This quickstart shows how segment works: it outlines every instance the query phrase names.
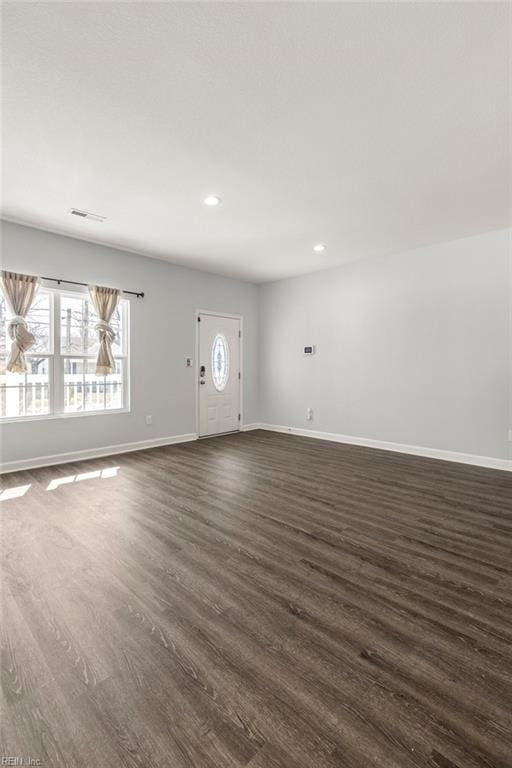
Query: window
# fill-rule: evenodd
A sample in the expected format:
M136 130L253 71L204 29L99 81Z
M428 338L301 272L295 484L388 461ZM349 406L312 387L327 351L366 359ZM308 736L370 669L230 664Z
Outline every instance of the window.
M223 334L217 334L214 339L212 347L212 354L211 358L212 368L212 377L215 388L219 391L224 390L228 379L229 371L229 357L227 340Z
M3 296L0 292L0 416L10 418L49 414L50 410L50 374L52 350L51 325L51 298L48 292L39 291L27 316L28 327L37 339L27 356L27 372L23 374L11 373L6 370L7 359L11 348L11 340L6 330L12 315L8 308Z
M28 371L24 374L9 373L5 370L11 342L7 330L10 314L4 298L0 292L0 417L7 419L49 415L110 411L128 408L128 330L129 302L124 299L120 302L111 322L115 335L112 350L115 361L115 372L107 376L96 376L95 371L99 341L95 327L98 317L86 294L40 289L27 318L29 330L36 336L36 342L26 355Z
M95 376L96 359L99 346L98 336L95 326L99 319L87 296L74 294L63 294L60 298L60 350L63 361L64 409L65 413L119 409L123 407L123 382L125 378L125 328L126 302L120 302L110 323L116 334L112 346L116 367L115 373L105 376Z

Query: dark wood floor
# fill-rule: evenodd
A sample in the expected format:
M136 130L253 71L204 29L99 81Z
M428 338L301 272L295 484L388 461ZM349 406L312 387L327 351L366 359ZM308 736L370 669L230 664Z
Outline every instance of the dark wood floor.
M44 768L242 768L511 768L512 756L512 474L260 431L4 476L4 488L31 485L23 496L1 504L3 559L2 632L3 732L0 755L39 758ZM47 490L50 483L77 475L77 479Z

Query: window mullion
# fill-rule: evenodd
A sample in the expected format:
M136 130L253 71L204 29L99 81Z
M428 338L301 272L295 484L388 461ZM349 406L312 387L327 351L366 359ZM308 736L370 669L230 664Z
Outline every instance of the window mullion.
M24 411L23 415L25 416L27 415L28 407L28 382L27 373L25 370L24 377L24 385L23 389L24 393Z
M52 379L53 387L53 412L58 414L64 412L64 376L63 359L61 353L61 325L60 321L61 313L61 297L59 292L54 292L53 320L53 375Z
M58 315L58 308L56 296L54 292L49 292L50 302L50 315L49 319L50 329L49 339L50 351L50 355L48 359L48 399L49 413L54 414L56 409L55 404L56 365L55 362L55 356L57 352L57 348L55 338L56 329L58 325L56 318Z

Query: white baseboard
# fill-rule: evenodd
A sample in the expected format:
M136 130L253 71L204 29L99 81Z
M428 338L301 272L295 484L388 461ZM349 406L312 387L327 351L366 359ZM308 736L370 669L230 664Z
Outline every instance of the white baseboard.
M242 426L241 431L250 431L258 429L319 439L408 454L508 471L512 471L512 460L487 457L445 450L403 444L320 431L262 423L250 423ZM186 434L103 447L50 455L0 464L0 474L103 457L168 445L197 440L197 433Z
M377 449L391 451L447 461L469 464L490 468L508 471L512 471L512 460L489 457L445 450L404 444L340 434L262 423L257 427L264 430L296 435L342 443L350 444Z
M186 434L122 444L75 451L22 460L13 461L0 464L0 474L73 462L109 456L179 443L189 442L197 439L196 433Z
M245 424L242 426L240 431L251 431L257 429L261 429L262 425L259 423L251 423L249 424Z

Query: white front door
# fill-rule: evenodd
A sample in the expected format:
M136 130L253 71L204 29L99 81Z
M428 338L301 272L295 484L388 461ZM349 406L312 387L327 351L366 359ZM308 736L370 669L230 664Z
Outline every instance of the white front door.
M199 409L199 436L214 435L238 430L240 426L240 319L202 313L198 315L199 343L198 347Z

